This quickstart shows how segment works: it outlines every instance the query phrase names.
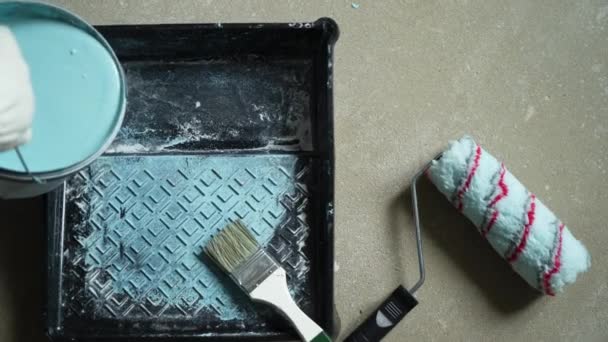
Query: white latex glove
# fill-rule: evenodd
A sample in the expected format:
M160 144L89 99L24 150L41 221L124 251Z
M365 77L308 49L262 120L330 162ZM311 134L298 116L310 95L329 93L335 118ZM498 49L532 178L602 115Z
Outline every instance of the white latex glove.
M0 25L0 151L11 149L28 142L31 138L31 130L34 108L34 100L33 93L28 66L24 60L15 38L11 31L6 27Z

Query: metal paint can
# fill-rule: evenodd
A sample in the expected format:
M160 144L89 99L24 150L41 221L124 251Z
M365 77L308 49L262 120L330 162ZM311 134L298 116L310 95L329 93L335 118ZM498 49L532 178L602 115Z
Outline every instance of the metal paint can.
M123 70L113 50L100 33L78 16L64 9L52 5L27 1L8 1L0 3L0 25L9 20L13 20L17 15L21 16L25 14L43 20L59 21L81 31L94 38L103 48L107 53L108 60L116 69L118 81L118 91L114 94L118 97L111 101L117 104L108 115L113 120L106 125L111 128L99 140L101 142L94 152L72 164L58 169L48 171L44 170L20 171L3 168L0 164L0 198L22 198L31 197L43 194L52 190L63 184L67 178L88 166L108 148L117 134L122 124L126 106L126 84ZM46 110L37 106L34 121L39 112ZM73 96L66 93L61 96ZM82 115L90 114L83 111ZM16 151L2 153L17 153ZM75 140L73 144L79 144Z

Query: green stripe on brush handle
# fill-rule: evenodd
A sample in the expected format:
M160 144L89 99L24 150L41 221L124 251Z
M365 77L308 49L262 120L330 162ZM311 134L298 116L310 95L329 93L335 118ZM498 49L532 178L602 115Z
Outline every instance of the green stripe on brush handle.
M329 336L323 332L322 332L316 336L316 337L311 340L311 342L331 342L331 340Z

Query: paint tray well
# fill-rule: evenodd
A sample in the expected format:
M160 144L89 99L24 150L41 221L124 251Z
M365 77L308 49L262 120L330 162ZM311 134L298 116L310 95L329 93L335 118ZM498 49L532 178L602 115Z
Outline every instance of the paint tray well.
M336 24L328 18L311 23L111 26L98 27L117 53L127 76L128 103L124 126L107 152L90 166L70 179L63 187L48 195L48 299L46 314L48 334L53 340L104 341L171 340L206 341L227 340L251 341L294 340L298 337L285 320L266 306L253 303L201 252L211 236L232 220L239 219L248 225L260 243L287 269L290 291L302 309L328 331L334 331L333 290L333 141L332 50L338 34Z

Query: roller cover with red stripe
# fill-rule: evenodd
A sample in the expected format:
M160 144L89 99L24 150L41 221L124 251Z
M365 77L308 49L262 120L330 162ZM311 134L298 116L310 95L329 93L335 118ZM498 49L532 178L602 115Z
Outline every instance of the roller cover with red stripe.
M474 223L482 236L487 239L494 249L510 263L516 272L522 276L530 285L549 295L559 292L567 285L575 281L578 274L587 270L590 266L590 255L581 242L574 237L566 226L533 194L526 189L508 170L505 166L484 150L468 135L459 140L450 143L449 147L438 160L432 162L427 173L430 179L435 185L454 205L461 212Z

